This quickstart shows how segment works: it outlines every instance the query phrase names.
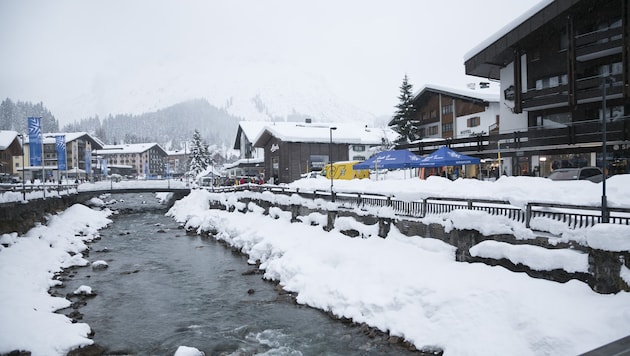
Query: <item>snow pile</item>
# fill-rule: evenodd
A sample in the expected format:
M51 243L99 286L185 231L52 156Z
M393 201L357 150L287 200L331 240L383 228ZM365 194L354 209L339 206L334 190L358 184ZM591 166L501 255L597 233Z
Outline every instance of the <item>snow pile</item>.
M506 258L515 264L522 264L539 271L547 270L562 269L570 273L577 272L588 273L588 254L573 250L565 249L552 250L537 246L527 245L514 245L502 242L488 240L480 243L470 248L471 255L475 257L498 259Z
M108 268L108 265L106 261L102 260L97 260L99 261L94 261L91 265L93 270L97 270L104 269Z
M75 295L79 295L90 296L94 295L94 293L91 287L85 285L81 285L80 287L76 289L73 293Z
M311 226L307 218L304 223L290 223L287 216L276 214L278 219L263 215L256 209L246 214L204 209L204 204L194 207L198 202L210 200L210 193L195 190L190 196L178 202L167 214L188 225L194 220L198 226L215 232L217 237L249 255L250 263L260 262L266 278L278 281L283 288L296 293L298 302L367 324L404 338L419 348L443 348L446 355L474 354L545 355L570 355L582 353L624 336L630 333L630 293L599 295L582 282L572 281L562 284L528 277L524 274L511 272L499 267L454 262L454 247L438 240L403 236L393 226L388 237L384 239L374 236L369 226L363 228L354 222L344 222L369 238L349 238L336 229L326 234L320 226ZM582 262L570 263L571 257L562 256L559 262L550 262L554 255L532 249L528 263L543 255L547 262L541 268L583 269L583 262L580 255L571 255ZM500 246L480 246L478 250L486 254ZM510 251L504 250L499 255L510 255Z
M404 200L419 200L429 197L443 197L500 200L506 201L518 207L525 208L528 202L569 204L574 205L600 206L601 202L602 187L601 183L593 183L589 181L553 181L546 178L521 176L503 176L495 181L482 181L475 179L459 179L452 181L442 177L432 176L424 180L416 178L403 179L410 174L402 170L389 172L384 180L363 179L359 180L334 180L334 191L339 192L378 193ZM610 207L630 207L630 175L615 175L607 179L607 188L608 203ZM288 185L291 188L298 188L302 190L330 190L330 181L323 179L301 179Z
M72 348L92 344L92 340L88 339L89 327L86 323L73 323L65 316L53 312L71 305L69 300L48 295L48 289L58 283L53 278L55 273L73 265L85 265L89 262L82 258L81 252L87 248L85 242L97 237L98 230L111 222L107 217L110 211L94 211L82 205L74 205L62 213L51 217L47 226L38 226L30 230L26 235L19 237L3 235L2 240L11 242L10 247L0 249L0 285L4 286L0 291L0 353L7 353L13 350L29 350L34 355L46 355L65 354Z
M174 355L175 356L205 356L205 353L193 347L181 346L179 346L176 351Z
M625 251L630 251L630 226L625 225L607 224L598 224L587 232L587 243L592 248L609 251L614 251L618 252Z

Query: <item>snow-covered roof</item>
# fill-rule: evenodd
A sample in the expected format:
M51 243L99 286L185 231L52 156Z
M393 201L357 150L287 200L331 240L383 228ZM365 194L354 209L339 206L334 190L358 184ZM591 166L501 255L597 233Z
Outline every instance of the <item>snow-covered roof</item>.
M147 151L156 146L162 151L166 154L166 150L165 152L158 143L139 143L137 144L110 145L106 145L101 149L99 150L98 154L133 154L142 153Z
M14 131L4 130L0 130L0 151L6 150L13 142L17 137L18 133L18 132Z
M254 141L254 146L262 148L271 136L275 137L285 142L326 143L330 142L331 138L331 128L337 128L332 131L332 142L339 144L360 144L373 145L382 144L384 139L391 141L395 139L397 135L394 131L389 128L370 128L365 125L346 123L314 123L310 124L306 123L288 123L281 125L267 125L259 134Z
M250 140L254 139L261 133L265 126L270 125L282 125L287 124L286 122L274 123L263 121L240 121L239 125L241 129ZM293 124L295 123L290 123Z
M55 144L55 136L65 136L66 143L82 138L86 138L91 141L94 147L99 149L104 146L104 143L99 139L93 136L86 132L59 132L55 133L43 133L42 135L44 144ZM29 139L28 135L25 135L25 143L29 143Z
M500 29L484 41L480 43L470 50L464 54L464 60L467 61L480 52L513 30L520 25L525 21L543 9L555 0L542 0L527 11Z
M431 84L427 84L416 92L413 97L415 99L420 96L425 92L429 91L432 92L436 92L448 95L480 100L490 102L500 102L500 95L498 91L485 91L491 89L483 89L483 92L479 91L462 89L457 89L439 85Z
M227 169L233 168L242 165L247 165L260 164L264 163L264 158L243 158L230 163L224 165L224 168Z

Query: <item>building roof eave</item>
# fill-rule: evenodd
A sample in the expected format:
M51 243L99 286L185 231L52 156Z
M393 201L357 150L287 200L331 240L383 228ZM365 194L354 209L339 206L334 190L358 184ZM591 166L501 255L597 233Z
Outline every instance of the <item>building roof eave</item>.
M465 68L465 74L474 76L499 80L500 78L499 72L501 68L513 61L514 56L513 52L516 44L579 2L581 0L542 0L528 11L498 31L483 42L473 48L464 56Z

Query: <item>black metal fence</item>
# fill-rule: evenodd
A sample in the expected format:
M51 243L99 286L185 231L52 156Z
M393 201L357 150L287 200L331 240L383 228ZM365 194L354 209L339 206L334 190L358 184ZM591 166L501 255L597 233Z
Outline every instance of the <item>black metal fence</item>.
M443 197L428 197L421 200L400 200L386 195L339 192L335 194L335 201L343 207L390 207L398 216L421 218L431 215L445 214L458 209L480 211L493 215L506 217L517 222L524 223L529 229L532 219L541 217L551 219L565 224L572 229L592 226L602 221L601 206L583 206L562 204L529 202L525 208L513 205L509 201L478 199L470 199ZM247 184L233 187L214 188L214 192L255 191L267 191L277 194L291 195L295 194L308 199L320 198L326 200L331 200L331 195L329 191L301 191L297 189L268 185L251 185ZM609 223L626 225L630 225L630 208L609 208Z

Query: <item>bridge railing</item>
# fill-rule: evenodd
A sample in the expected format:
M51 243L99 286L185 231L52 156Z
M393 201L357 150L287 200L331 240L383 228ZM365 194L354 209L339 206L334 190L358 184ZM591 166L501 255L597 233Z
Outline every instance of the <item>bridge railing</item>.
M514 205L507 201L498 200L443 197L429 197L419 200L400 200L388 195L345 192L334 193L336 202L342 206L351 207L389 207L399 216L422 218L431 215L441 215L457 210L467 210L482 211L495 216L504 216L511 220L525 224L527 228L531 227L532 219L542 217L562 222L572 229L589 227L602 222L601 207L547 203L529 202L525 208ZM331 201L330 191L307 191L271 185L244 184L239 186L214 188L214 192L255 191L267 191L277 194L289 195L296 194L304 198L311 199L319 198ZM630 225L630 208L620 208L608 207L609 223Z

